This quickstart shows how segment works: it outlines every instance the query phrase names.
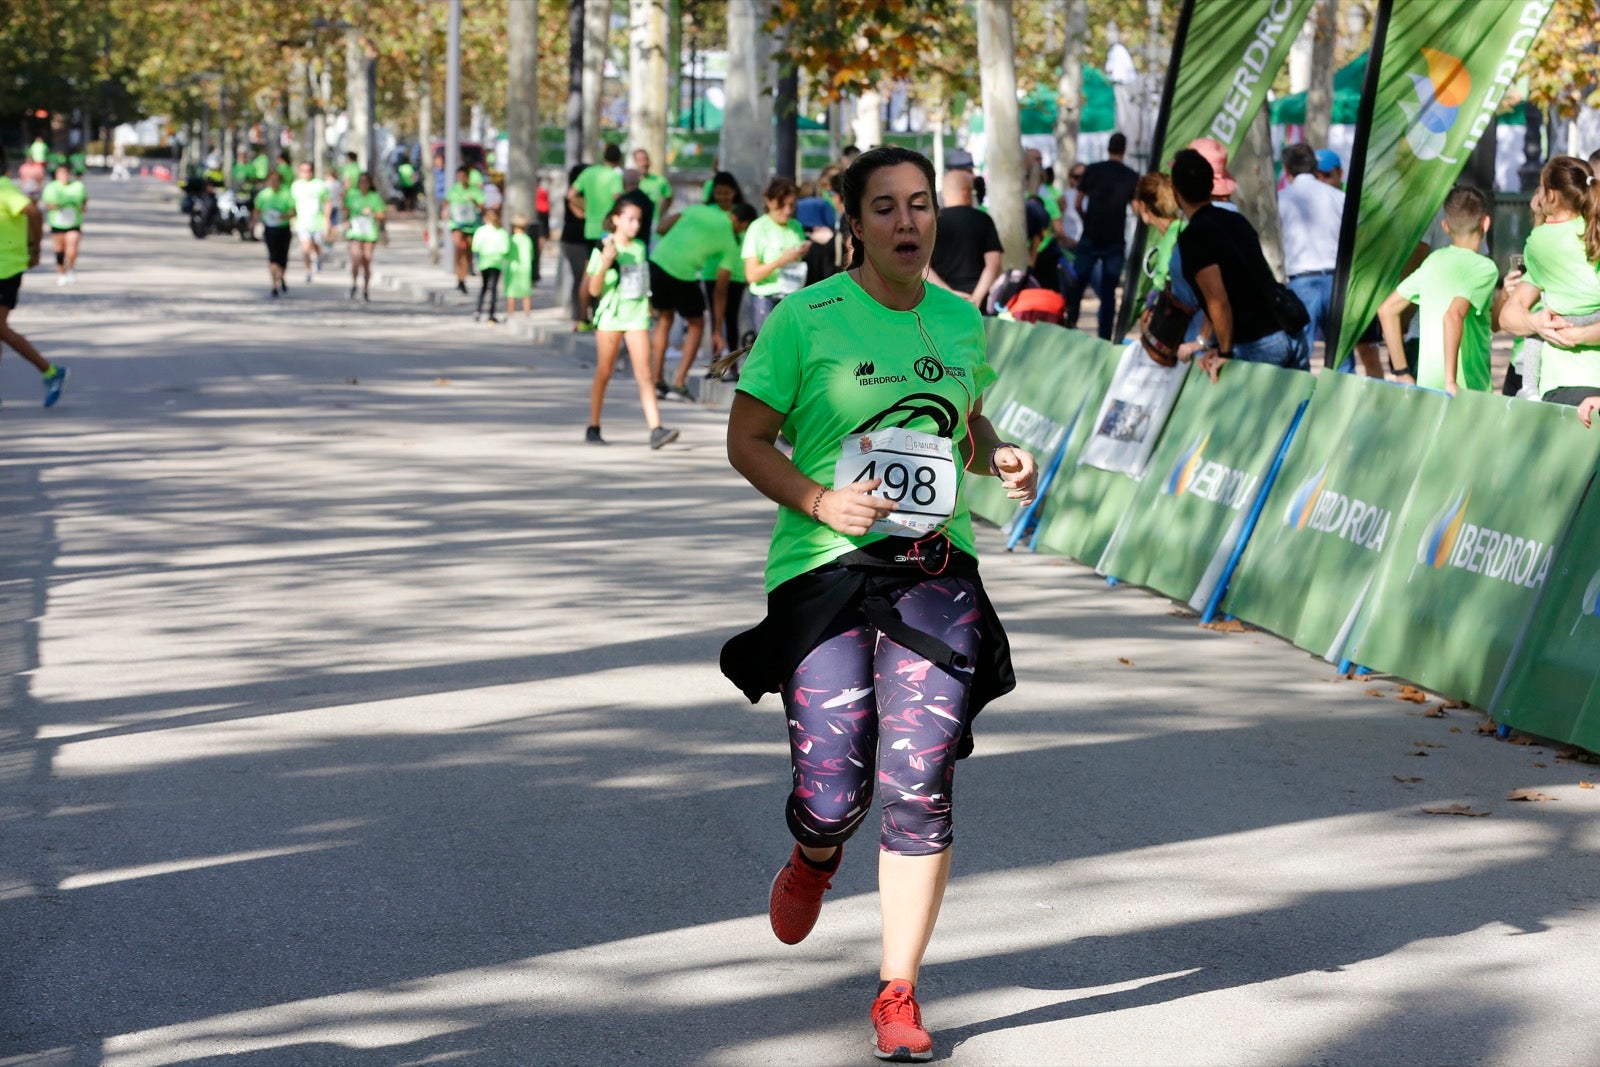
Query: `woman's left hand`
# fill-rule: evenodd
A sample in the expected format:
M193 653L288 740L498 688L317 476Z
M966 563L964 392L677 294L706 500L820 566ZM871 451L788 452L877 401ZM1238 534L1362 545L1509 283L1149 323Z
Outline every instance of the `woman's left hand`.
M1535 332L1546 341L1559 346L1565 346L1566 342L1560 331L1571 325L1559 315L1546 308L1533 313L1532 318Z
M994 450L993 462L1008 496L1024 505L1032 504L1036 496L1038 472L1036 461L1031 453L1015 445L1007 445Z

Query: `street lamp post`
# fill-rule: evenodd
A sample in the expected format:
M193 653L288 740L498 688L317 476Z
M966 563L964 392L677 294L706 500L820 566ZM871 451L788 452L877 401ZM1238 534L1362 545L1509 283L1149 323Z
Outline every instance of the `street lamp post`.
M459 162L460 119L461 31L462 6L460 0L449 0L447 47L447 65L445 115L445 179L447 188L454 178Z

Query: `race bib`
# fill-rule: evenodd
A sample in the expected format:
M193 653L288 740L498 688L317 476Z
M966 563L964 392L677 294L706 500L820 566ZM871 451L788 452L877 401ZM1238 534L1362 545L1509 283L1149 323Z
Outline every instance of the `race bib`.
M958 483L951 439L904 428L892 428L846 437L841 444L841 457L835 467L833 488L840 488L856 482L881 478L883 483L870 495L896 502L900 509L872 526L872 532L894 536L921 537L935 530L950 519L956 507Z
M621 300L637 300L649 296L649 282L647 265L642 263L619 265L618 295Z
M64 206L57 210L59 228L70 228L79 225L79 214L76 207Z
M376 236L376 220L370 216L356 216L351 218L349 226L349 234L352 239L370 239Z
M789 295L798 291L805 286L808 270L805 262L803 260L781 267L778 273L778 292L783 295Z
M283 214L280 210L267 209L262 212L262 218L264 226L269 227L280 227L284 225Z
M475 204L470 201L455 201L450 204L450 214L452 221L459 223L470 223L476 220L477 214Z

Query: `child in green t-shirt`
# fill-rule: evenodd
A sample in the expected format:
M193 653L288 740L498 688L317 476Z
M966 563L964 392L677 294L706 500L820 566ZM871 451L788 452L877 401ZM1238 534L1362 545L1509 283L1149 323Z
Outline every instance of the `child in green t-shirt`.
M531 316L532 304L533 277L537 256L536 246L528 232L530 221L527 216L518 214L512 220L511 252L506 265L506 283L507 315L508 319L515 313L517 300L522 300L525 313Z
M590 416L585 438L590 444L606 444L599 432L604 399L622 344L626 343L650 435L650 447L656 450L678 438L678 431L662 427L651 368L649 331L650 323L650 278L646 242L639 237L643 219L640 207L631 201L617 200L604 217L601 247L592 252L586 271L589 295L593 297L597 362L591 393Z
M488 320L490 324L497 324L496 310L500 277L507 264L512 248L511 235L500 227L500 210L491 206L483 211L483 224L476 229L471 238L471 253L476 256L481 283L475 314L475 322L481 319L486 296L488 305Z
M1491 319L1497 312L1498 272L1493 261L1477 252L1491 224L1488 199L1477 189L1458 185L1443 202L1444 226L1452 244L1433 251L1413 273L1403 279L1379 309L1379 318L1397 373L1410 376L1417 385L1455 395L1461 389L1485 392L1492 391L1490 356ZM1418 304L1420 343L1416 368L1405 367L1400 314L1412 303Z

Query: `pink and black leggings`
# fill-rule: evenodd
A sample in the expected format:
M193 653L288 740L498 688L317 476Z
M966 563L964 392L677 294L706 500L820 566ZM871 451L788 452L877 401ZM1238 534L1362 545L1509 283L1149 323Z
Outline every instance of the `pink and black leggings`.
M837 619L781 689L788 721L794 784L786 805L787 824L796 840L812 848L840 845L852 835L871 808L875 779L884 792L880 846L885 851L905 855L933 855L952 843L952 790L957 748L966 724L971 673L937 666L883 635L857 613ZM894 606L911 628L940 639L972 663L976 657L982 618L974 585L962 578L929 578L898 593Z

